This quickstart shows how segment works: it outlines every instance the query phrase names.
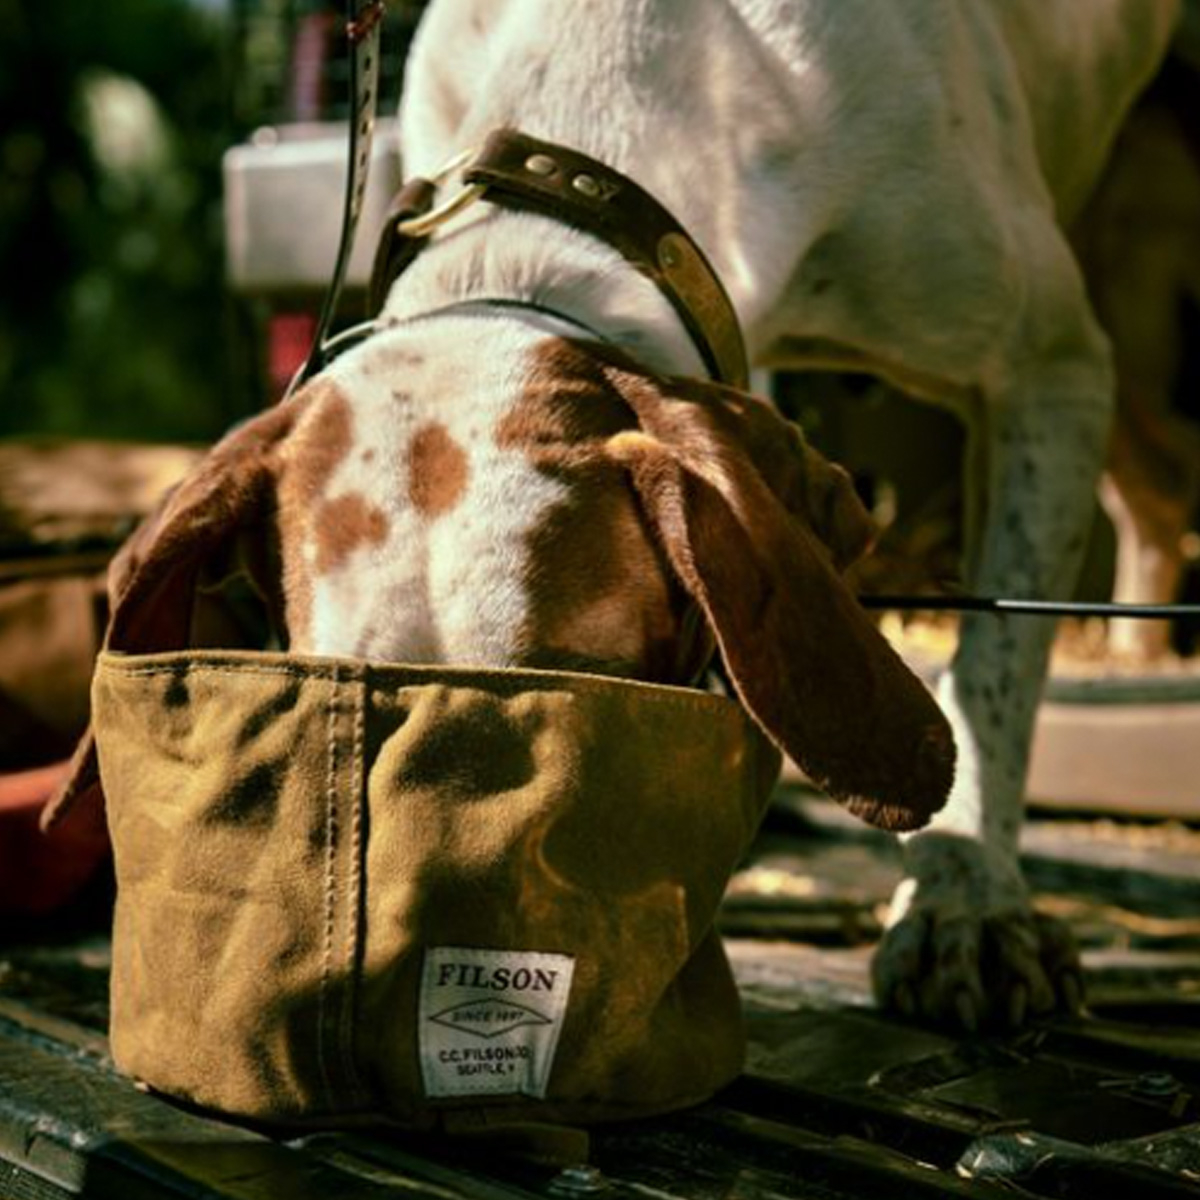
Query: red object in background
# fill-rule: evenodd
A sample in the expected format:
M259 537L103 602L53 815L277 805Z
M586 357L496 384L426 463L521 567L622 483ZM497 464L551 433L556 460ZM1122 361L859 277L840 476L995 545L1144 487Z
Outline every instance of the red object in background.
M102 813L96 805L82 805L49 833L43 833L38 825L42 810L66 775L69 765L65 762L22 772L0 775L0 915L42 916L62 907L72 899L94 875L109 853L109 841Z
M267 330L267 361L273 399L281 398L292 379L307 358L316 332L317 316L311 312L278 313L269 318Z

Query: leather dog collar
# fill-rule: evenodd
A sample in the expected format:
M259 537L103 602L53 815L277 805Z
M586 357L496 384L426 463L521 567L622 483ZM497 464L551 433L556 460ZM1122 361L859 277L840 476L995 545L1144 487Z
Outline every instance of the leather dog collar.
M599 238L617 250L636 269L654 283L675 308L714 379L744 389L748 384L747 358L738 319L724 287L699 247L664 207L631 179L582 153L508 129L494 130L462 169L462 179L471 195L510 209L544 215ZM418 221L418 232L405 231L406 223L431 214L438 183L418 177L405 184L394 198L376 252L370 290L371 311L379 311L391 286L428 242L429 234Z

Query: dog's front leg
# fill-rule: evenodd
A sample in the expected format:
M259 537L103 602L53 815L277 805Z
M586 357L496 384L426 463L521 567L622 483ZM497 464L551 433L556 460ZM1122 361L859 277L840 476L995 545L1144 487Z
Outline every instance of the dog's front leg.
M905 877L894 898L887 933L875 959L874 976L878 998L908 1014L957 1023L972 1031L984 1023L1020 1025L1027 1014L1080 1006L1081 986L1077 953L1066 928L1033 912L1018 862L1018 840L1030 741L1053 633L1053 621L1037 617L975 615L965 619L954 663L940 684L939 697L954 729L959 753L956 781L948 803L928 828L905 840ZM1113 385L1107 346L1083 301L1082 289L1072 289L1076 302L1025 326L1029 333L1025 348L1008 359L1017 366L1001 386L983 396L973 434L983 477L969 480L969 487L987 486L972 583L982 594L1048 598L1069 597L1081 563L1094 511L1095 484L1101 470L1111 416Z

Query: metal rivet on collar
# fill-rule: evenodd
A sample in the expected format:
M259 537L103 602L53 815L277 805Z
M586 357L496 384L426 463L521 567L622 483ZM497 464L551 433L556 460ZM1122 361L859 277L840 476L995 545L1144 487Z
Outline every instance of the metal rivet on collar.
M593 176L585 173L581 173L573 177L571 182L573 188L581 194L590 199L598 198L601 194L601 186Z
M526 160L524 166L527 171L537 176L546 177L556 172L557 166L553 158L544 154L533 154Z

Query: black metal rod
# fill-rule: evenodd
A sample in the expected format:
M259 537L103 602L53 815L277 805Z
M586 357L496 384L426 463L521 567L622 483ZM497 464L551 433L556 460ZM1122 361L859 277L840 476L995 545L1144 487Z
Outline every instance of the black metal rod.
M861 604L870 609L985 612L999 614L1054 616L1095 616L1142 619L1172 619L1183 616L1200 616L1200 604L1141 604L1110 602L1084 602L957 596L865 595L858 597Z

